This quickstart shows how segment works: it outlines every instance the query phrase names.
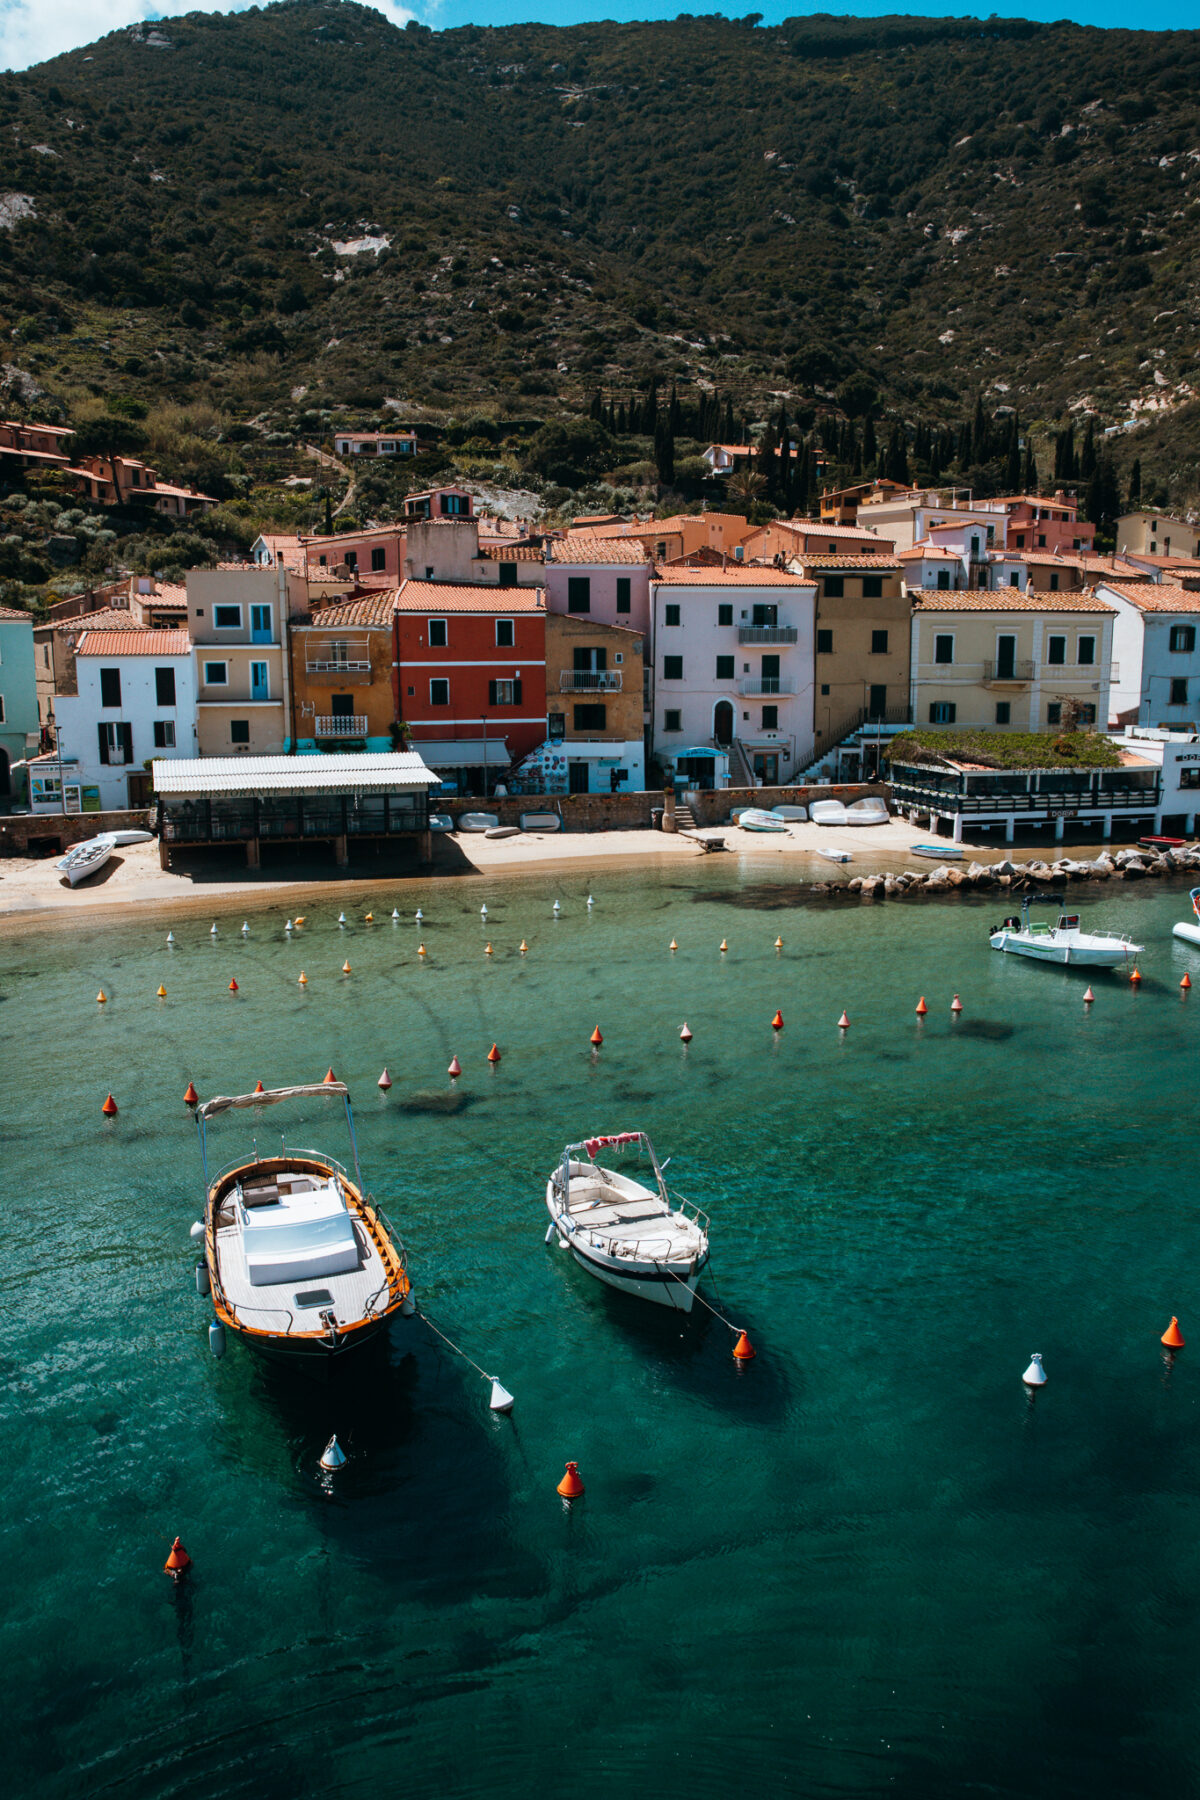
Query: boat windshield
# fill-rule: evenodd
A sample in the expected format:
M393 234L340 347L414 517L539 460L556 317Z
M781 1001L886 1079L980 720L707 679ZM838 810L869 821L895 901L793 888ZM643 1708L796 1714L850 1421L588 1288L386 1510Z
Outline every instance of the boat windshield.
M1080 921L1079 915L1069 915L1063 914L1058 921L1058 929L1063 930L1078 930Z

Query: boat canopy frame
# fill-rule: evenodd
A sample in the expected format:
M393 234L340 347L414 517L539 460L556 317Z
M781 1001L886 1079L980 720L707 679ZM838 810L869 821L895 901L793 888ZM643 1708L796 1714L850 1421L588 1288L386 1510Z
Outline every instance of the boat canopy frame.
M196 1120L200 1144L206 1201L210 1188L207 1152L207 1127L210 1119L228 1110L275 1105L290 1100L322 1096L342 1099L344 1107L359 1195L364 1193L355 1128L348 1087L343 1081L324 1081L235 1096L216 1096L196 1108ZM285 1157L288 1153L285 1139L281 1132L281 1152ZM256 1138L254 1144L254 1160L261 1161ZM317 1156L316 1152L292 1152ZM236 1160L230 1167L239 1166Z

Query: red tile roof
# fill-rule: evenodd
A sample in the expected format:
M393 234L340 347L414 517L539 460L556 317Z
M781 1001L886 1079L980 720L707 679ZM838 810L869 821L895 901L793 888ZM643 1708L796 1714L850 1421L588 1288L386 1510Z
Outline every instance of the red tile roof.
M34 622L31 614L23 610L0 606L0 621L25 621L31 624Z
M540 587L500 587L415 580L409 579L394 594L395 611L400 612L445 614L456 613L477 613L505 615L521 612L544 614L544 590Z
M296 629L316 629L325 630L338 627L377 628L390 628L395 610L396 588L392 586L385 590L347 601L338 601L313 611L311 624L300 625Z
M1070 591L1026 590L1005 586L993 589L951 590L910 589L908 597L918 611L977 612L1063 612L1112 613L1116 610L1105 603L1090 589ZM1150 592L1159 591L1151 586Z
M493 544L481 546L480 553L483 558L495 561L520 561L540 564L544 562L544 555L540 548L519 544Z
M807 569L818 569L865 570L871 572L898 572L900 564L895 555L883 555L868 553L850 554L797 551L794 558Z
M191 644L187 631L172 629L145 629L132 633L121 630L101 630L89 629L84 634L76 650L77 656L106 656L149 655L169 657L190 655Z
M127 608L105 608L71 618L54 622L54 630L78 634L88 629L112 631L116 630L138 632L147 629Z
M1150 582L1131 584L1104 580L1101 585L1112 590L1140 610L1146 612L1172 612L1200 614L1200 589L1189 590L1176 586Z
M645 566L649 559L648 553L638 539L597 536L591 533L576 533L547 544L546 561L560 564Z
M673 564L658 568L651 581L659 585L711 586L724 584L738 587L781 586L796 588L815 588L817 584L809 579L766 565L749 565L733 562L726 568L700 568Z

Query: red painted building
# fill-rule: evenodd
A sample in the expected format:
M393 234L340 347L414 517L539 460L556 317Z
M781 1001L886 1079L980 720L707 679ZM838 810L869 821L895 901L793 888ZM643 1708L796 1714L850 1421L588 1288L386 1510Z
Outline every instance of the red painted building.
M543 743L546 735L545 604L543 588L486 588L476 585L408 579L397 591L394 616L394 685L397 718L409 727L412 746L442 778L448 791L488 794L510 766Z

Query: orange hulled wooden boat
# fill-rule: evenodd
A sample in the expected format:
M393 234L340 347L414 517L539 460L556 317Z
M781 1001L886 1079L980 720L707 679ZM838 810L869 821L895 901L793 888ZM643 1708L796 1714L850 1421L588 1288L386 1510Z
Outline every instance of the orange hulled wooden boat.
M363 1185L348 1090L343 1082L329 1081L209 1100L196 1109L206 1192L204 1224L192 1230L204 1238L205 1258L197 1272L199 1286L211 1289L215 1315L210 1330L210 1346L222 1355L227 1331L261 1353L299 1362L329 1361L378 1337L393 1316L415 1312L405 1250L389 1221ZM254 1109L317 1098L342 1101L349 1133L354 1173L321 1150L289 1147L281 1135L278 1148L262 1154L255 1140L252 1154L227 1165L209 1179L208 1130L213 1118L233 1109Z

